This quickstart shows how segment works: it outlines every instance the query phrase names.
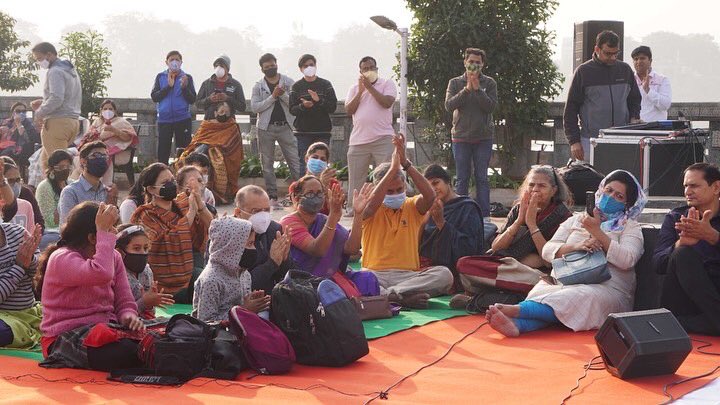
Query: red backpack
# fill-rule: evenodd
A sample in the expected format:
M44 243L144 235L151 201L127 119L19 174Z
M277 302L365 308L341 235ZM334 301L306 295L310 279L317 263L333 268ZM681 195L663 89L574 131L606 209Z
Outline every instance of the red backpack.
M294 350L288 339L282 331L271 322L259 317L256 313L250 311L240 306L235 306L229 310L230 329L239 339L240 345L251 368L262 374L281 374L289 372L296 359Z

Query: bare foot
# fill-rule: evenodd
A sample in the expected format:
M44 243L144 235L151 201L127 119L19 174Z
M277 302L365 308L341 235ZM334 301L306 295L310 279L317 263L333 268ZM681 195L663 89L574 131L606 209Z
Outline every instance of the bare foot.
M520 307L521 306L517 305L494 304L493 307L495 307L501 312L508 317L513 318L517 318L519 315L520 311Z
M489 307L485 314L487 322L491 322L493 316L499 312L499 311L494 305Z
M405 294L400 302L402 306L418 309L427 309L429 305L427 301L431 298L429 294L420 292L421 293L413 293Z
M499 309L495 308L495 311L489 319L489 323L492 328L505 336L510 337L516 337L520 334L518 329L511 318L508 317L502 312ZM489 308L488 312L490 312L495 306Z

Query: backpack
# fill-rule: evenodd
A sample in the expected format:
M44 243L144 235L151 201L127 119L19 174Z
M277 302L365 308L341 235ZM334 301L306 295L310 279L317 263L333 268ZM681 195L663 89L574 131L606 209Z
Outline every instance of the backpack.
M111 380L129 383L164 385L179 385L196 377L204 377L228 379L234 379L244 367L244 361L235 335L223 332L220 328L211 326L202 321L185 314L177 314L170 319L163 333L151 331L143 338L138 346L138 355L145 368L118 370L113 370L110 375Z
M239 344L250 367L262 374L281 374L289 372L295 360L295 353L288 339L278 327L254 313L240 306L234 306L229 312L230 329L239 340Z
M574 162L571 158L566 166L557 169L557 174L562 177L573 195L573 200L576 205L584 205L586 202L586 191L596 191L600 183L605 176L598 171L591 165L587 163Z
M369 350L362 323L353 304L349 301L344 292L333 281L313 276L303 271L290 270L284 280L277 284L272 291L271 310L271 319L286 335L294 348L298 363L307 365L339 367L351 363L368 354Z

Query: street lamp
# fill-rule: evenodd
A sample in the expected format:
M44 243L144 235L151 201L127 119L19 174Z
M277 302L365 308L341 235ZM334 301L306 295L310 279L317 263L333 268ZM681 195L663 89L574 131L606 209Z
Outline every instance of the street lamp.
M408 93L407 86L407 53L409 30L406 28L399 28L395 22L384 16L373 16L370 19L384 29L395 31L400 35L401 39L400 72L400 133L407 137L407 97Z

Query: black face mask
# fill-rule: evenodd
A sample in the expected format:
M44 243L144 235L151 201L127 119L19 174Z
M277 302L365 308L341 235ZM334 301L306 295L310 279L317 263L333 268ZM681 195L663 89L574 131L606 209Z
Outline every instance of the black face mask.
M257 249L250 249L246 248L244 251L242 256L240 260L239 266L244 269L251 269L256 264L257 258Z
M136 275L137 275L143 272L147 264L148 256L147 254L143 254L129 253L126 252L123 262L124 262L126 269Z
M165 183L160 187L159 192L159 197L166 201L171 201L177 197L177 183L174 181L169 181Z
M271 68L264 70L263 71L266 77L274 77L276 76L278 71L277 67L273 68Z
M228 121L229 117L228 115L216 115L215 119L219 122L223 123Z

